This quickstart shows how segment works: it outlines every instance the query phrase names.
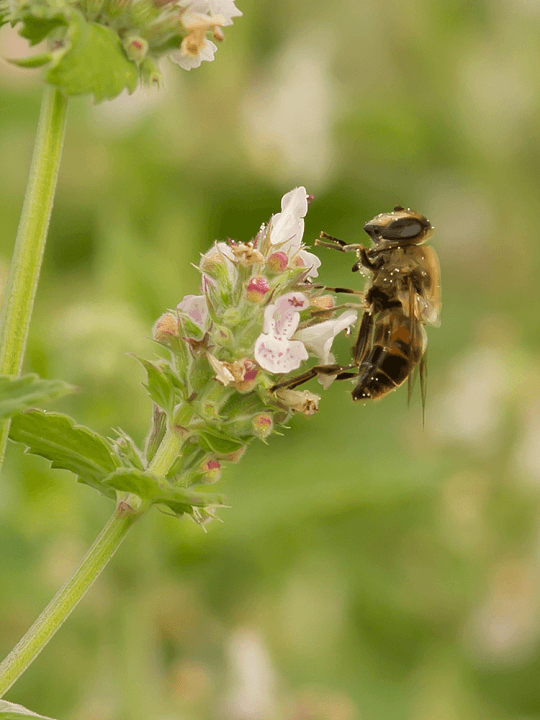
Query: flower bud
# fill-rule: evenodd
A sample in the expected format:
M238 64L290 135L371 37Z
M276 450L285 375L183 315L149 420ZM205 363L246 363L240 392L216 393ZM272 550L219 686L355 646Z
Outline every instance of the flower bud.
M245 446L238 449L238 450L227 455L220 456L224 462L238 463L243 456L246 450L246 446Z
M129 36L124 41L124 49L129 59L137 63L142 62L147 54L149 46L147 41L143 38L138 36Z
M214 459L210 459L203 462L200 467L200 470L202 474L200 481L205 484L212 484L216 482L220 479L221 473L221 467L220 462Z
M271 254L267 261L267 267L269 271L277 274L282 272L286 269L288 265L289 259L286 253L280 251Z
M168 342L171 337L178 337L178 331L179 327L178 320L172 313L163 314L154 325L152 334L154 339L159 342Z
M268 280L263 275L256 275L251 278L247 286L247 291L246 295L248 300L258 303L263 301L269 290Z
M104 0L85 0L84 4L87 13L90 18L94 18L100 13L102 9L104 4Z
M334 308L334 298L330 295L324 295L319 297L311 299L311 306L318 310L330 310Z
M256 436L263 440L267 438L272 432L273 428L273 419L271 415L266 413L262 413L254 418L252 421L253 431Z

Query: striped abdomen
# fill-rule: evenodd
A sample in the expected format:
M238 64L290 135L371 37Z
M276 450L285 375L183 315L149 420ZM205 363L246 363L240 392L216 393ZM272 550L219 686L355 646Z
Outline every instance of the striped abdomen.
M359 381L352 394L354 400L378 399L403 384L420 360L424 351L424 339L422 327L413 316L413 334L412 335L409 319L400 307L381 311L375 319L375 328L371 346L359 367Z

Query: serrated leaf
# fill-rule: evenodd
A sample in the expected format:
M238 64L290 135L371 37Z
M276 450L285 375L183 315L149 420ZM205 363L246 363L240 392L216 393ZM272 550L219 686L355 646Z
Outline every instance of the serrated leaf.
M157 364L135 355L134 356L143 366L146 369L148 382L144 385L148 391L153 402L167 413L171 412L175 404L175 390L171 382L161 367Z
M113 488L119 491L134 493L144 500L152 500L164 492L157 478L149 472L142 471L135 468L120 468L113 473L104 480L104 484Z
M37 8L32 14L32 8L29 8L29 12L24 14L22 21L22 26L18 34L28 40L31 46L35 45L41 42L53 31L57 28L63 25L67 25L67 21L64 13L64 9L55 9L54 14L48 15L44 12L38 13L39 10L45 11L47 8Z
M72 8L69 13L69 23L66 39L66 48L64 52L56 54L51 68L46 74L46 80L62 89L67 95L93 94L96 102L116 97L126 88L131 94L136 88L139 76L136 64L128 59L118 36L111 28L86 21L82 14Z
M118 466L118 462L115 458L112 449L104 438L87 427L77 425L73 419L60 413L50 413L39 410L30 410L13 416L10 431L10 440L25 444L29 453L39 455L50 461L53 468L67 469L79 476L79 481L89 485L111 498L115 497L114 490L109 486L103 485L103 480L111 474Z
M24 410L30 406L58 398L70 393L77 392L75 387L61 380L45 380L34 374L30 374L16 378L4 375L0 376L0 419Z
M214 428L210 429L207 428L203 431L198 433L200 444L207 452L215 452L223 455L227 455L236 451L245 444L237 439L230 436Z
M20 705L8 702L4 700L0 700L0 720L21 720L24 718L29 718L45 720L52 720L50 717L42 716L27 709Z

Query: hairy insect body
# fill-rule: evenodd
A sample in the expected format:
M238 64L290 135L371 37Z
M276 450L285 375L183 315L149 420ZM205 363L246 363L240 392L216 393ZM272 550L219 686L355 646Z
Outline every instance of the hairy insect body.
M439 264L435 249L424 245L433 232L432 226L423 215L397 205L392 212L379 214L363 226L374 245L368 249L359 244L350 244L323 233L316 244L344 252L355 251L358 259L352 271L367 271L369 277L363 293L345 288L327 288L337 292L362 294L365 308L353 351L353 362L350 366L320 365L275 387L294 387L316 376L333 376L337 381L357 377L357 383L352 393L353 399L358 401L377 400L409 380L409 395L412 388L412 374L418 367L423 404L425 400L426 378L425 352L427 341L424 324L438 325L441 301Z

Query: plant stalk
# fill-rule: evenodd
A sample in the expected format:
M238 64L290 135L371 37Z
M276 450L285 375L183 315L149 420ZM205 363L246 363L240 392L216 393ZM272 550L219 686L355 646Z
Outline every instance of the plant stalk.
M0 699L33 661L64 622L107 564L136 520L147 511L149 505L143 504L136 495L128 495L126 499L119 502L113 515L99 535L81 563L26 634L12 651L0 665ZM173 430L168 430L149 468L156 475L165 476L180 452L184 441L181 435Z
M19 376L22 367L33 307L38 284L50 218L54 199L66 125L67 99L59 90L46 86L44 91L30 172L17 235L0 321L0 374ZM9 431L9 420L0 423L0 468L3 462Z

